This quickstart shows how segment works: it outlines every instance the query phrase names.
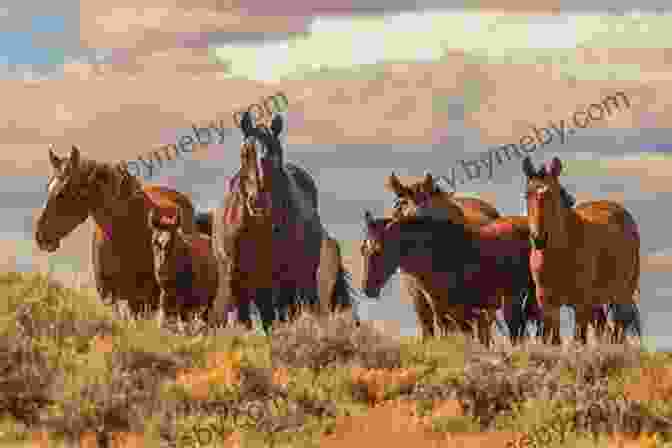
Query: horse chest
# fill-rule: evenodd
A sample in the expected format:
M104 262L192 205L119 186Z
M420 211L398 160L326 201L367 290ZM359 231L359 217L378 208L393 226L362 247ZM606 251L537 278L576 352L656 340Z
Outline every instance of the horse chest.
M569 248L562 249L533 250L530 256L530 267L536 278L544 286L552 286L554 291L561 291L570 294L577 289L581 289L595 277L597 259L588 250Z

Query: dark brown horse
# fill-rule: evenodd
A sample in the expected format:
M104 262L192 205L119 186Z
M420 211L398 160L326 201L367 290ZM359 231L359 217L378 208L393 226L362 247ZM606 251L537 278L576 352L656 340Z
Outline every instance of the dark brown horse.
M454 192L445 191L437 185L431 173L426 172L423 180L407 185L402 184L393 172L386 182L386 188L396 195L395 206L392 217L397 220L412 219L418 217L431 217L441 220L449 220L455 223L463 224L473 230L477 230L482 226L499 219L500 223L506 223L516 229L517 238L527 239L529 234L527 218L510 216L503 219L497 209L487 202L477 198L455 196ZM513 343L517 343L523 335L527 317L537 316L536 302L527 301L523 310L524 296L509 298L502 298L504 317ZM425 293L418 287L416 281L404 274L400 276L402 291L412 297L414 303L424 300ZM494 317L482 312L478 328L490 332L489 327Z
M178 315L184 320L189 320L194 314L208 310L217 294L218 286L218 276L217 261L212 253L210 237L201 233L186 234L182 232L180 209L166 217L152 208L149 213L148 224L152 231L152 246L154 253L155 276L161 288L160 302L162 310L168 315Z
M352 307L352 299L346 272L341 263L322 263L323 256L340 258L337 244L331 241L319 218L316 186L311 176L297 165L284 161L283 150L279 138L284 123L280 114L274 117L269 128L262 126L255 127L248 112L242 115L241 124L244 140L241 150L241 168L229 184L223 207L216 210L213 220L213 246L223 268L227 266L232 275L220 288L221 293L217 298L216 315L221 316L226 305L239 307L241 320L249 323L249 302L255 298L267 330L274 317L273 304L277 306L284 319L286 310L295 315L297 298L301 298L310 306L316 306L319 300L321 310Z
M504 218L476 229L448 220L438 220L431 217L410 218L399 221L389 218L374 219L367 211L365 217L367 236L362 242L361 251L364 258L363 287L368 297L378 296L382 287L397 269L415 279L415 283L423 291L423 299L415 302L423 337L433 336L435 319L443 330L452 326L451 321L457 323L463 331L470 331L469 321L477 317L473 310L488 310L492 316L501 303L501 297L516 297L530 285L531 279L528 266L529 244L525 231L521 234L515 224ZM490 344L490 331L478 331L481 342L486 345Z
M49 148L49 157L53 170L48 186L47 199L36 225L35 239L39 249L52 252L59 248L60 241L91 216L95 223L92 245L92 256L96 286L102 299L126 299L132 311L139 312L148 305L152 308L159 304L160 289L154 275L154 267L151 243L151 232L147 225L148 212L152 209L174 210L181 207L184 218L183 231L188 234L194 231L194 209L190 200L186 195L166 187L145 185L120 167L81 157L78 149L73 146L69 157L59 157Z
M537 300L544 310L544 327L549 330L553 343L559 344L559 310L561 305L574 305L576 312L576 336L585 344L588 324L593 320L594 305L616 304L636 306L635 294L639 289L640 263L640 238L637 224L631 214L621 205L611 201L594 201L583 203L574 208L563 206L561 195L561 186L558 179L562 169L562 163L557 157L537 171L528 156L523 162L523 171L527 178L527 208L533 246L530 261L530 266L536 286Z

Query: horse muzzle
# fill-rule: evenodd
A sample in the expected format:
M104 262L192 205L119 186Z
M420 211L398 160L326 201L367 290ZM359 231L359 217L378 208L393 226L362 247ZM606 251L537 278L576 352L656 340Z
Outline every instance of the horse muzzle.
M56 251L60 246L60 239L57 238L53 239L49 239L44 236L44 234L39 231L36 231L35 236L35 240L40 250L49 252L50 253Z

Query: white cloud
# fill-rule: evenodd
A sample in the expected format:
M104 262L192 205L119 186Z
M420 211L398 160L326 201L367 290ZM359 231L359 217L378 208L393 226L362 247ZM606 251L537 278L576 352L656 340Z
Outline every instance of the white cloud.
M460 50L478 56L497 59L508 57L515 63L533 64L539 56L551 51L546 59L563 65L565 73L584 76L605 77L605 69L599 70L602 65L593 65L588 69L573 60L573 51L579 44L603 47L608 38L624 39L622 28L634 32L638 42L629 44L639 46L651 44L649 33L657 35L667 30L672 22L669 15L642 14L639 18L588 14L562 14L554 16L543 14L511 14L488 12L461 12L425 11L375 17L316 17L309 27L310 33L308 37L280 44L276 43L245 47L232 45L214 49L217 58L231 63L231 68L235 75L262 80L293 76L300 77L304 72L319 69L355 69L359 65L393 60L430 61L439 59L447 49ZM609 71L629 79L634 68L622 64L608 67Z

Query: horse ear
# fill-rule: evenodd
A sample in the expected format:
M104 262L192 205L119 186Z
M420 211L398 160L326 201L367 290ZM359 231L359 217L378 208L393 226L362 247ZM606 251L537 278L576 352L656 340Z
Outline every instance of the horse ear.
M242 115L240 122L240 127L245 137L247 137L251 135L254 128L254 124L253 124L251 115L249 111L245 111Z
M385 186L388 190L392 192L399 197L402 197L406 191L404 187L401 183L393 171L390 176L387 178Z
M548 171L551 176L557 177L561 174L562 168L562 163L560 159L556 156L550 162Z
M273 136L277 139L281 133L283 129L284 122L282 116L279 114L275 114L272 120L271 125L271 129Z
M435 190L435 186L433 178L430 172L425 170L424 175L423 185L426 191L432 192Z
M181 226L183 216L182 209L179 205L176 210L175 221L175 227L178 228Z
M536 173L533 165L529 156L528 156L523 159L522 165L522 169L527 178L535 177L534 176Z
M48 149L50 164L51 162L53 168L58 169L62 163L62 159L57 156L53 151L53 145L49 145L49 151Z
M370 211L368 210L366 210L364 216L365 224L366 222L367 227L370 227L373 223L373 217Z
M80 157L80 152L78 148L74 145L72 145L71 151L69 159L69 164L71 169L75 170L79 167Z

